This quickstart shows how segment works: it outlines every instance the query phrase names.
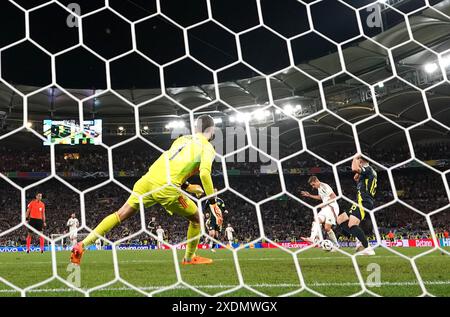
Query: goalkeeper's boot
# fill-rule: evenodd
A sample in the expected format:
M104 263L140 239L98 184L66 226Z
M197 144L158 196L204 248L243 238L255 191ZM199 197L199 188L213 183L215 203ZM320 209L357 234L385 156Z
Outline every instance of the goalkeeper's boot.
M74 246L71 252L71 257L70 259L71 263L78 265L80 265L81 259L84 252L82 242L80 242Z
M189 261L184 258L182 262L182 265L190 265L205 264L209 264L213 263L213 260L211 259L198 256L195 256Z

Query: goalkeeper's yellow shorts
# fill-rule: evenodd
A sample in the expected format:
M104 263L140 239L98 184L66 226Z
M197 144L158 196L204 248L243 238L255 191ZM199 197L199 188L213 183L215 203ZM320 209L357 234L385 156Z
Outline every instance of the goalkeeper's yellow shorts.
M197 211L197 205L188 197L171 185L161 189L165 185L155 184L150 181L148 177L143 177L134 184L133 192L128 199L127 202L130 206L136 209L139 209L139 196L142 196L143 203L146 208L156 204L159 204L163 206L169 214L176 214L185 217L193 216Z

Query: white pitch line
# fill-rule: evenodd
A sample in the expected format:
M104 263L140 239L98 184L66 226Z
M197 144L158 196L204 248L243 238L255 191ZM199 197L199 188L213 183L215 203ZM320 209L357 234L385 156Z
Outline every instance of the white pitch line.
M118 260L118 264L125 263L172 263L172 260ZM299 261L312 260L328 260L343 259L347 259L351 260L351 258L347 256L335 256L331 257L298 257ZM249 258L245 259L241 258L239 260L240 262L255 261L266 261L281 260L285 259L290 261L293 258L286 256L288 257L281 257L259 258ZM373 256L362 257L360 258L366 259L389 258L397 258L400 256L394 255L377 255ZM33 264L48 264L53 263L50 261L33 261ZM230 258L231 259L222 258L214 259L212 260L216 261L234 261ZM427 258L432 257L440 257L443 255L428 255ZM108 264L107 262L102 262L92 261L91 264L105 263ZM11 262L11 264L17 264L12 262Z
M306 283L307 286L312 287L339 287L360 286L360 283L354 282L333 282L323 283L316 282L312 283ZM246 284L253 288L284 288L293 287L300 288L300 284L287 284L289 283L273 284L264 283L262 284ZM64 292L77 292L73 289L69 288L59 288L57 289L36 289L27 291L31 293L45 293L49 292L53 293ZM235 287L238 285L229 285L220 284L216 285L193 285L193 287L200 289L230 289ZM415 286L420 284L416 281L406 281L402 282L382 282L380 286ZM424 281L424 285L450 285L450 280L445 281ZM97 292L106 291L133 291L133 289L124 287L120 287L116 288L105 288L97 291ZM138 289L145 291L151 291L160 289L168 286L147 286L145 287L138 287ZM0 290L0 293L14 293L18 291L14 290L8 290ZM170 289L185 289L187 287L177 286ZM84 291L88 291L88 289L83 289Z

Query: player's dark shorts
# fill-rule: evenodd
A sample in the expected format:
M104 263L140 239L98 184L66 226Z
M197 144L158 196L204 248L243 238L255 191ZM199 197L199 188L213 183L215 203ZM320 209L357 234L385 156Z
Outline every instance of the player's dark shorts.
M352 215L359 219L360 221L364 220L366 213L367 210L372 210L374 207L374 201L372 200L366 199L368 200L361 200L360 199L359 204L353 204L349 211L345 211L341 210L340 214L344 213L345 212L348 216Z
M220 231L220 227L218 226L216 222L216 218L213 216L212 215L209 223L207 227L208 231L214 230L216 231Z
M43 220L41 219L34 218L30 218L29 223L29 225L38 231L42 231L43 227Z

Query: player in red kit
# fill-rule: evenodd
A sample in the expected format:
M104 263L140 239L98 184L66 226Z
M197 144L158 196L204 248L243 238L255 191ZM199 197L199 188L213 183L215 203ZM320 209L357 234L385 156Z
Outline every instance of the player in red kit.
M28 204L26 214L26 218L30 226L42 233L44 227L46 227L45 205L42 201L42 193L37 193L34 200L33 200ZM30 251L31 239L32 232L30 229L27 236L26 243L27 253L31 252ZM45 252L44 251L44 238L42 234L39 237L41 253Z

